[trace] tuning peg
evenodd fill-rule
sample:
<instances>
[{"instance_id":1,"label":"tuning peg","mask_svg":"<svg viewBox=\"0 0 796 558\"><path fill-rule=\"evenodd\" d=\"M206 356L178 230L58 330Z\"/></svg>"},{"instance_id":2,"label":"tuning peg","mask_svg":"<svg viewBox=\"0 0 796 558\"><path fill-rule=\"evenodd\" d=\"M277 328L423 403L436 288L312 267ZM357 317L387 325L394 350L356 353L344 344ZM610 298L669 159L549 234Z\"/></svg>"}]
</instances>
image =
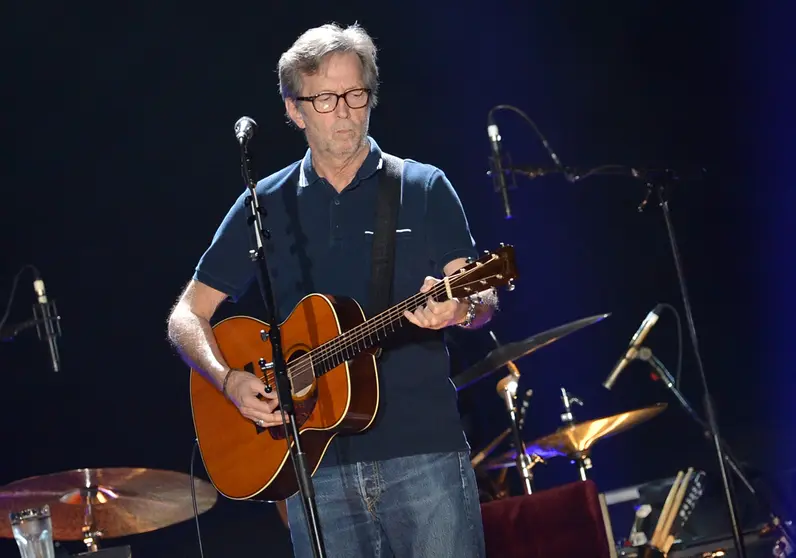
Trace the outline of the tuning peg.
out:
<instances>
[{"instance_id":1,"label":"tuning peg","mask_svg":"<svg viewBox=\"0 0 796 558\"><path fill-rule=\"evenodd\" d=\"M507 284L507 289L508 291L512 291L515 290L516 286L514 284L514 279L510 279Z\"/></svg>"}]
</instances>

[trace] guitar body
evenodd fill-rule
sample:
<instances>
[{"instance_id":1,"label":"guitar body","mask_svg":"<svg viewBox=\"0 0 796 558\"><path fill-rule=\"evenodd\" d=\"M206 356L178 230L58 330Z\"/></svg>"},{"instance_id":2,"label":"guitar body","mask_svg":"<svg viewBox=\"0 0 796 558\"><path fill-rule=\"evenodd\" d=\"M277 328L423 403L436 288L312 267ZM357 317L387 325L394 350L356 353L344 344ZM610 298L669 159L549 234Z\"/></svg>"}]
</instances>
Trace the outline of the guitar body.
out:
<instances>
[{"instance_id":1,"label":"guitar body","mask_svg":"<svg viewBox=\"0 0 796 558\"><path fill-rule=\"evenodd\" d=\"M338 434L362 432L372 424L379 406L379 387L374 350L364 351L317 377L309 365L300 364L311 359L297 360L313 349L365 321L365 315L357 302L348 298L311 294L301 300L280 327L283 356L288 366L301 444L306 455L309 471L313 475L333 439ZM193 419L202 458L211 482L220 493L230 499L284 500L299 490L283 426L262 428L242 416L235 405L211 382L195 369L191 369L190 388ZM269 324L250 317L232 317L219 322L213 328L221 353L230 367L250 371L263 380L264 375L259 365L261 358L268 364L273 361L270 341L262 339L261 332L270 330Z\"/></svg>"}]
</instances>

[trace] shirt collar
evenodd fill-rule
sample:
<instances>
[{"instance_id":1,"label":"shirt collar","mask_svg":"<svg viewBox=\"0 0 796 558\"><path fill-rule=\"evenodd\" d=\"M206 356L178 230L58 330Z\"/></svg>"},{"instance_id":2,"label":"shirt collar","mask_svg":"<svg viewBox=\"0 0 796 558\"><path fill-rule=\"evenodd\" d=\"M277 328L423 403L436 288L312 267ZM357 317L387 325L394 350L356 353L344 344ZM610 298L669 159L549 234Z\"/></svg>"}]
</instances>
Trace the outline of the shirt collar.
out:
<instances>
[{"instance_id":1,"label":"shirt collar","mask_svg":"<svg viewBox=\"0 0 796 558\"><path fill-rule=\"evenodd\" d=\"M370 146L370 152L360 167L355 178L352 182L352 186L356 184L360 181L368 178L383 167L382 152L375 140L371 136L366 136ZM311 149L308 148L301 163L298 184L300 188L307 187L320 179L312 164Z\"/></svg>"}]
</instances>

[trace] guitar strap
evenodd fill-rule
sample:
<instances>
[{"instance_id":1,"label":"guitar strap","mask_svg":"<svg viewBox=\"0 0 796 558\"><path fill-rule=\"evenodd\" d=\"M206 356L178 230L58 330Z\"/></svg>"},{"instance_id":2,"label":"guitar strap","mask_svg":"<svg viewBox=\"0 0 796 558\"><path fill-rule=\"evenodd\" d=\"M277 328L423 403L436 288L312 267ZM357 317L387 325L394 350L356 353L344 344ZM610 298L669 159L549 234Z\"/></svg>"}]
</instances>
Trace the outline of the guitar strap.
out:
<instances>
[{"instance_id":1,"label":"guitar strap","mask_svg":"<svg viewBox=\"0 0 796 558\"><path fill-rule=\"evenodd\" d=\"M369 292L368 307L371 316L378 314L389 307L391 303L394 269L395 237L398 212L401 204L403 160L399 158L382 152L383 168L379 174L374 233L372 248L372 268Z\"/></svg>"}]
</instances>

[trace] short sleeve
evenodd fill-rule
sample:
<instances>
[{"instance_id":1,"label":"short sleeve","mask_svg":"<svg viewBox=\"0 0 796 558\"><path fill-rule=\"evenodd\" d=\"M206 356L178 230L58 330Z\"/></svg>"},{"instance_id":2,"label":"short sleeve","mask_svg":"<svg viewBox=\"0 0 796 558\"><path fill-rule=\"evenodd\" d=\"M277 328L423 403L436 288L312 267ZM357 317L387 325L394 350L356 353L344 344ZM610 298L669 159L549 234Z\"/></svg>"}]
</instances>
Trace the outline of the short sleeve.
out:
<instances>
[{"instance_id":1,"label":"short sleeve","mask_svg":"<svg viewBox=\"0 0 796 558\"><path fill-rule=\"evenodd\" d=\"M435 264L437 274L441 277L444 273L444 267L450 262L458 258L479 257L471 234L467 218L459 197L452 185L443 172L437 169L431 177L427 195L427 213L426 218L430 232L429 237L431 256Z\"/></svg>"},{"instance_id":2,"label":"short sleeve","mask_svg":"<svg viewBox=\"0 0 796 558\"><path fill-rule=\"evenodd\" d=\"M246 195L241 195L229 211L218 228L210 245L200 259L195 270L194 279L203 283L228 295L232 301L236 301L245 293L255 276L255 269L248 253L252 246L251 239L253 232L247 222L247 208L244 202Z\"/></svg>"}]
</instances>

